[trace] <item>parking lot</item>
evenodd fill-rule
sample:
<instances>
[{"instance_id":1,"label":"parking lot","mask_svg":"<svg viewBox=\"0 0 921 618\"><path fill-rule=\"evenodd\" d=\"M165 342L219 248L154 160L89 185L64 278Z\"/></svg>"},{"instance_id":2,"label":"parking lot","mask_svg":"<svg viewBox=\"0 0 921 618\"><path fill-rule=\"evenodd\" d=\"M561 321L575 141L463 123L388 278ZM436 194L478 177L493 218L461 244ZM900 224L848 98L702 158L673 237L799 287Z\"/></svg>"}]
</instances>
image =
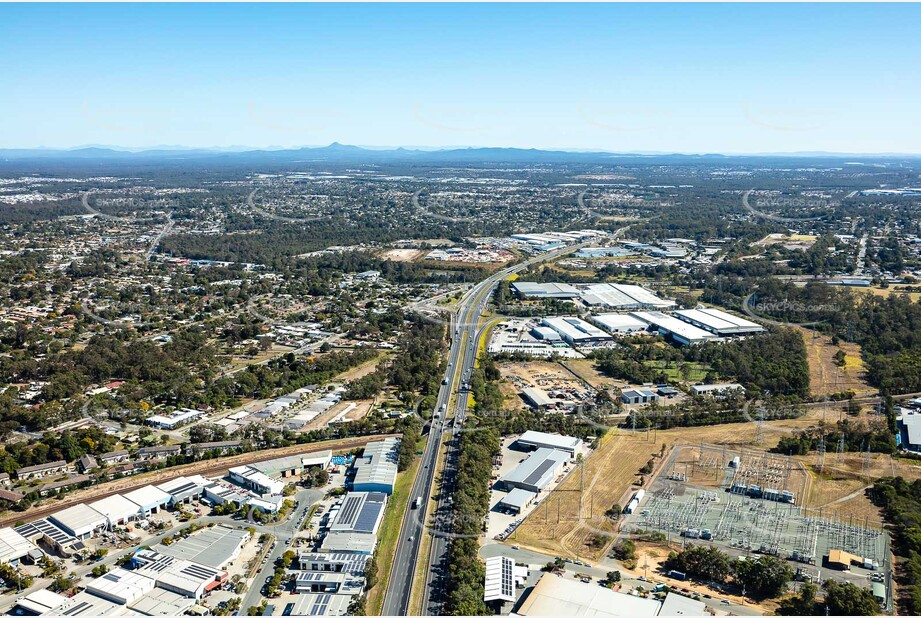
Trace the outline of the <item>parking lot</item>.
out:
<instances>
[{"instance_id":1,"label":"parking lot","mask_svg":"<svg viewBox=\"0 0 921 618\"><path fill-rule=\"evenodd\" d=\"M522 509L519 514L510 514L496 508L498 504L509 492L493 489L490 493L490 510L488 514L487 533L487 539L493 539L502 541L541 503L562 480L575 464L571 462L564 465L563 470L537 497L531 504ZM518 466L523 461L532 453L510 448L517 438L517 436L503 438L501 453L501 464L494 467L492 483L494 483Z\"/></svg>"}]
</instances>

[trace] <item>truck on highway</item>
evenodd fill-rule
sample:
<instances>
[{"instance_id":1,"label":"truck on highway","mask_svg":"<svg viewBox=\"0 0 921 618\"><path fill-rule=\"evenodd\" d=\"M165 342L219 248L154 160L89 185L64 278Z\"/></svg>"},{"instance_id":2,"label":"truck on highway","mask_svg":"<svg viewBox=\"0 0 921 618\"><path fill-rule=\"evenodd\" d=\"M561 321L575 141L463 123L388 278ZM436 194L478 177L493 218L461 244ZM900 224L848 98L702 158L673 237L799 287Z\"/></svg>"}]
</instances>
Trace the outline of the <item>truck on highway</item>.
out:
<instances>
[{"instance_id":1,"label":"truck on highway","mask_svg":"<svg viewBox=\"0 0 921 618\"><path fill-rule=\"evenodd\" d=\"M414 509L419 509L421 506L422 502L422 498L417 496L413 502L412 507Z\"/></svg>"}]
</instances>

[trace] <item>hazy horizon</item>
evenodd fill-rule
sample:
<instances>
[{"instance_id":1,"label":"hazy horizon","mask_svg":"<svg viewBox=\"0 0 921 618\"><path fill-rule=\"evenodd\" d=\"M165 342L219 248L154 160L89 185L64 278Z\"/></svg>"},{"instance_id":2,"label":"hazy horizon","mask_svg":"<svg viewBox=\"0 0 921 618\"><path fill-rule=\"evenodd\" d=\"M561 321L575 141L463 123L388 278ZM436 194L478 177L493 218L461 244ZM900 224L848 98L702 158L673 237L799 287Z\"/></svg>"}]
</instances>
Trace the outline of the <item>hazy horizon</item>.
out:
<instances>
[{"instance_id":1,"label":"hazy horizon","mask_svg":"<svg viewBox=\"0 0 921 618\"><path fill-rule=\"evenodd\" d=\"M0 80L7 96L0 98L0 148L68 149L96 143L137 150L171 144L186 148L292 148L336 142L374 148L524 148L632 153L745 154L776 153L909 154L921 151L921 128L915 118L921 102L921 40L916 35L921 9L917 4L644 5L616 4L555 5L352 4L52 5L0 4Z\"/></svg>"},{"instance_id":2,"label":"hazy horizon","mask_svg":"<svg viewBox=\"0 0 921 618\"><path fill-rule=\"evenodd\" d=\"M510 150L530 150L546 152L556 152L593 154L591 153L631 156L711 156L788 156L792 157L803 156L824 155L836 157L853 156L882 157L894 156L921 157L921 149L917 152L875 152L809 151L744 152L668 151L641 150L621 151L572 147L549 148L545 149L522 146L504 146L452 145L437 146L417 145L383 145L347 144L340 142L333 142L326 144L306 144L287 146L270 145L258 146L246 145L206 146L171 144L159 144L143 147L124 146L117 144L102 144L92 143L58 147L54 146L24 146L0 147L0 151L36 151L69 152L93 149L100 149L126 153L140 153L162 151L190 151L227 153L265 152L328 148L336 145L383 152L399 150L426 152L434 152L458 150L483 150L487 149Z\"/></svg>"}]
</instances>

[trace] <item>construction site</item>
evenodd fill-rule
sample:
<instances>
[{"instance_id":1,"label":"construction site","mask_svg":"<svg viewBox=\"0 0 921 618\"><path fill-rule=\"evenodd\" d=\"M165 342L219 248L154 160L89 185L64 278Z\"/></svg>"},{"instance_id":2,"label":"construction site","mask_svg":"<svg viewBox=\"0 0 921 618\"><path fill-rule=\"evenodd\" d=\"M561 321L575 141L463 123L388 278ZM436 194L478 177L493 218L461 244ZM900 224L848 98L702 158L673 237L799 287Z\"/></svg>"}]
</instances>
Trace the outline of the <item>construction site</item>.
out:
<instances>
[{"instance_id":1,"label":"construction site","mask_svg":"<svg viewBox=\"0 0 921 618\"><path fill-rule=\"evenodd\" d=\"M649 531L665 533L667 543L694 544L708 543L735 557L775 556L788 560L796 573L796 580L820 583L830 578L873 589L887 608L891 608L891 566L888 534L865 518L846 517L800 504L802 497L808 494L813 478L800 462L785 456L758 451L700 444L675 448L645 493L645 499L625 514L621 532L628 535Z\"/></svg>"}]
</instances>

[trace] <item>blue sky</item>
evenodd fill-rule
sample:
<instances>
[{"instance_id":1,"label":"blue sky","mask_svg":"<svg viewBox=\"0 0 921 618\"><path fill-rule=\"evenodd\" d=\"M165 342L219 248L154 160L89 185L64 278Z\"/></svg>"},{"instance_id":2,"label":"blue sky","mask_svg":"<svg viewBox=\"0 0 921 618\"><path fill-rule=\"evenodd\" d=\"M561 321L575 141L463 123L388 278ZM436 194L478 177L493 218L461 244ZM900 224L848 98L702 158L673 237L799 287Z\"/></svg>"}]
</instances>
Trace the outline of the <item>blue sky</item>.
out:
<instances>
[{"instance_id":1,"label":"blue sky","mask_svg":"<svg viewBox=\"0 0 921 618\"><path fill-rule=\"evenodd\" d=\"M491 146L685 152L921 152L921 5L793 4L628 5L620 4L396 5L392 4L64 5L0 4L0 147L67 147L89 144L147 147L156 145L288 147L338 142L374 146Z\"/></svg>"}]
</instances>

